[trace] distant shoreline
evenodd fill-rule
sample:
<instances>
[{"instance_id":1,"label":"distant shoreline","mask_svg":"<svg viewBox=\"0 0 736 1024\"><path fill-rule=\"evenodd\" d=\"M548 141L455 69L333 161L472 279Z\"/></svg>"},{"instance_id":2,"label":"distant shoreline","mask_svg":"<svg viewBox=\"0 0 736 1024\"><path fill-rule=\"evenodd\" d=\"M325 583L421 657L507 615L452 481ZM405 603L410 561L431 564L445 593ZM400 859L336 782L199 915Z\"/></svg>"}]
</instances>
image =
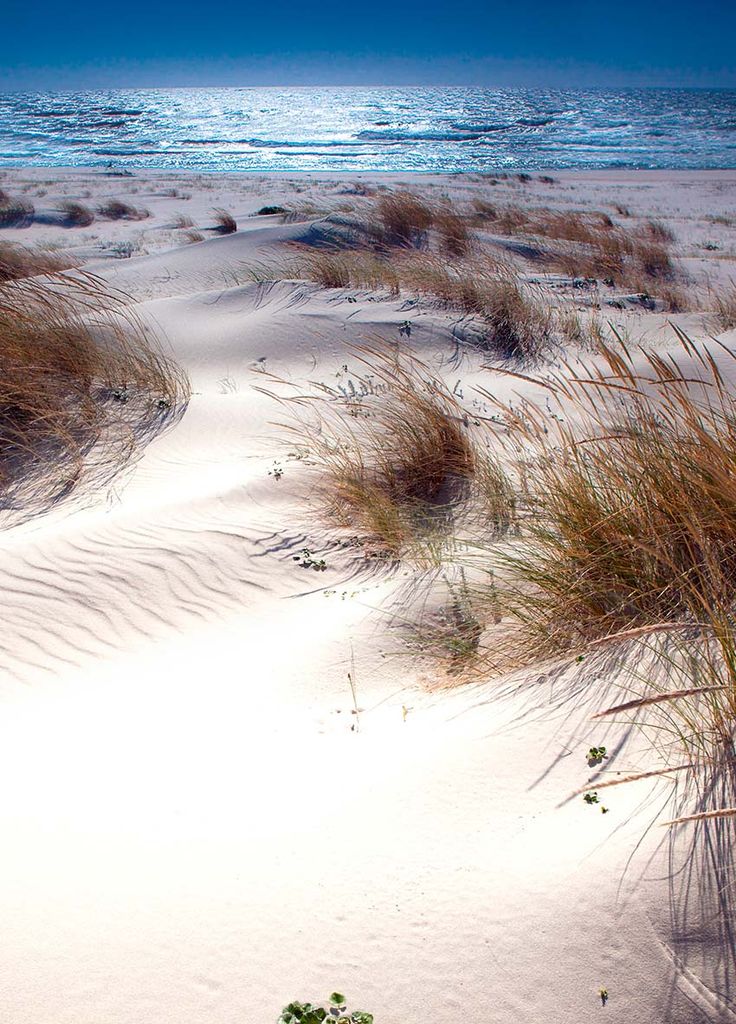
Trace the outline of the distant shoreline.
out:
<instances>
[{"instance_id":1,"label":"distant shoreline","mask_svg":"<svg viewBox=\"0 0 736 1024\"><path fill-rule=\"evenodd\" d=\"M0 181L3 171L21 171L32 176L52 173L56 175L96 175L102 178L116 179L161 177L168 179L179 179L222 176L226 178L241 176L268 179L306 178L316 183L355 178L419 182L464 177L476 179L483 177L518 180L518 176L527 174L538 181L540 176L550 176L559 180L624 182L629 178L656 183L669 183L679 176L693 180L726 180L732 183L736 167L710 168L540 168L529 171L519 170L458 171L366 170L253 170L170 168L164 167L109 168L103 165L71 165L61 166L17 163L0 168Z\"/></svg>"}]
</instances>

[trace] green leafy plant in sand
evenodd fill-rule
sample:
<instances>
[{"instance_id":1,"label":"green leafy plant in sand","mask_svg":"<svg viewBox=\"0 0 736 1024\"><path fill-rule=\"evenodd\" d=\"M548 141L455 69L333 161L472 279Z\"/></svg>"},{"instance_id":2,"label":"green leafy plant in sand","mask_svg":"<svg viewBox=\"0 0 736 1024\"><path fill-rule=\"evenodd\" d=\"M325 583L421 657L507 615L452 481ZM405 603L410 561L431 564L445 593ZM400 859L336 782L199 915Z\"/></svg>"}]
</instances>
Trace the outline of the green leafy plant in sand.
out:
<instances>
[{"instance_id":1,"label":"green leafy plant in sand","mask_svg":"<svg viewBox=\"0 0 736 1024\"><path fill-rule=\"evenodd\" d=\"M293 560L298 563L299 567L310 569L321 572L327 570L327 565L324 559L314 559L312 550L304 548L299 556L293 556Z\"/></svg>"},{"instance_id":2,"label":"green leafy plant in sand","mask_svg":"<svg viewBox=\"0 0 736 1024\"><path fill-rule=\"evenodd\" d=\"M332 1021L336 1024L373 1024L373 1014L360 1010L348 1011L345 996L337 992L333 992L326 1004L315 1005L308 1002L304 1003L297 1001L289 1003L282 1011L276 1024L321 1024L324 1020Z\"/></svg>"}]
</instances>

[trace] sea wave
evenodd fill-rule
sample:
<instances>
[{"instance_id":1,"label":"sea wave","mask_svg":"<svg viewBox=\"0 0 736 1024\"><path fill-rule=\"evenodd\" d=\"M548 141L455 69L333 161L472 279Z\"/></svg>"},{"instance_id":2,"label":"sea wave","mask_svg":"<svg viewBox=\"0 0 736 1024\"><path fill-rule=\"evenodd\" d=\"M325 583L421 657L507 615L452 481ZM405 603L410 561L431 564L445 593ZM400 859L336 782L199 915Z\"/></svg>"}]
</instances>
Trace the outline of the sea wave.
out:
<instances>
[{"instance_id":1,"label":"sea wave","mask_svg":"<svg viewBox=\"0 0 736 1024\"><path fill-rule=\"evenodd\" d=\"M0 166L16 163L40 165L101 165L112 161L123 167L280 170L473 171L577 167L733 167L736 141L736 90L560 90L287 88L281 89L106 90L88 92L4 94L0 99Z\"/></svg>"}]
</instances>

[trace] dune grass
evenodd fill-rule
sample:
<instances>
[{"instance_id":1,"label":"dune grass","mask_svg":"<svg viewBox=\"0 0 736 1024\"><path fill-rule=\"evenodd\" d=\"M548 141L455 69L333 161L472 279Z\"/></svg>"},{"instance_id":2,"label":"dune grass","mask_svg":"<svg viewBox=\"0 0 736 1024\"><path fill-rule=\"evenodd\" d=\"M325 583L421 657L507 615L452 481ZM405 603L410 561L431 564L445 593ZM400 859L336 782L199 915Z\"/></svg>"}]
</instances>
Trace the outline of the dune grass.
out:
<instances>
[{"instance_id":1,"label":"dune grass","mask_svg":"<svg viewBox=\"0 0 736 1024\"><path fill-rule=\"evenodd\" d=\"M663 356L627 347L620 336L600 342L586 363L575 363L536 381L541 397L512 407L496 403L501 419L472 422L460 403L422 363L390 349L360 350L361 373L319 390L322 401L296 400L316 418L298 423L297 432L319 474L321 499L333 522L358 528L392 557L436 567L454 561L461 543L475 575L450 589L451 600L437 628L454 663L477 650L490 613L503 630L493 652L494 664L530 663L542 657L581 654L601 643L637 644L652 668L634 701L613 711L646 709L672 743L702 764L731 756L736 716L736 400L729 387L736 355L721 347L712 353L680 332L680 354ZM484 561L490 583L478 583L478 568Z\"/></svg>"},{"instance_id":2,"label":"dune grass","mask_svg":"<svg viewBox=\"0 0 736 1024\"><path fill-rule=\"evenodd\" d=\"M95 218L94 212L87 206L80 202L69 200L63 200L58 205L58 209L64 216L65 224L70 227L86 227L92 224Z\"/></svg>"},{"instance_id":3,"label":"dune grass","mask_svg":"<svg viewBox=\"0 0 736 1024\"><path fill-rule=\"evenodd\" d=\"M431 249L450 257L463 256L471 252L474 246L470 220L448 199L431 201L408 190L399 189L383 191L356 209L356 223L364 237L364 245L385 254L393 250L412 249L424 250Z\"/></svg>"},{"instance_id":4,"label":"dune grass","mask_svg":"<svg viewBox=\"0 0 736 1024\"><path fill-rule=\"evenodd\" d=\"M540 408L525 407L523 416L512 417L512 430L525 460L526 499L530 512L523 549L509 557L507 568L517 587L516 610L534 636L536 649L562 650L638 626L663 621L699 621L707 608L736 593L736 407L714 358L680 334L685 371L674 358L627 350L620 337L615 348L601 343L592 367L576 367L544 385L559 416L552 419Z\"/></svg>"},{"instance_id":5,"label":"dune grass","mask_svg":"<svg viewBox=\"0 0 736 1024\"><path fill-rule=\"evenodd\" d=\"M26 226L31 223L35 212L34 204L26 198L15 197L0 188L0 227L11 227Z\"/></svg>"},{"instance_id":6,"label":"dune grass","mask_svg":"<svg viewBox=\"0 0 736 1024\"><path fill-rule=\"evenodd\" d=\"M220 234L229 234L237 231L237 223L234 217L227 211L221 208L217 208L213 211L215 215L215 230Z\"/></svg>"},{"instance_id":7,"label":"dune grass","mask_svg":"<svg viewBox=\"0 0 736 1024\"><path fill-rule=\"evenodd\" d=\"M184 374L164 355L148 332L124 304L122 297L112 296L96 278L78 272L6 281L0 289L0 503L2 521L6 526L45 510L86 483L104 483L112 479L131 457L185 403L189 388Z\"/></svg>"},{"instance_id":8,"label":"dune grass","mask_svg":"<svg viewBox=\"0 0 736 1024\"><path fill-rule=\"evenodd\" d=\"M481 346L502 360L534 363L550 351L556 343L555 319L551 311L528 288L524 288L505 265L495 258L479 253L450 263L439 255L429 252L392 252L389 256L365 250L348 250L340 251L306 250L282 273L315 281L325 288L355 288L386 291L391 297L404 293L424 296L441 306L477 320Z\"/></svg>"},{"instance_id":9,"label":"dune grass","mask_svg":"<svg viewBox=\"0 0 736 1024\"><path fill-rule=\"evenodd\" d=\"M409 556L428 559L449 533L453 515L475 475L479 463L465 421L453 396L424 363L385 345L355 349L356 375L344 374L335 388L320 383L311 395L290 395L286 402L293 417L289 429L318 472L320 502L333 523L359 529L368 543L390 557Z\"/></svg>"},{"instance_id":10,"label":"dune grass","mask_svg":"<svg viewBox=\"0 0 736 1024\"><path fill-rule=\"evenodd\" d=\"M381 193L372 205L370 223L377 241L386 247L421 247L426 243L428 231L434 220L434 211L431 205L414 193L404 190Z\"/></svg>"},{"instance_id":11,"label":"dune grass","mask_svg":"<svg viewBox=\"0 0 736 1024\"><path fill-rule=\"evenodd\" d=\"M498 234L523 236L534 240L532 259L575 278L590 279L624 287L645 295L655 292L671 312L685 310L690 300L679 284L677 271L670 254L667 229L654 220L640 228L628 230L616 225L607 214L566 212L497 205L478 199L465 210L447 200L429 201L407 190L384 191L361 207L353 219L340 227L348 233L318 247L304 247L303 254L286 273L315 281L323 287L385 290L389 295L416 294L479 321L483 346L503 360L537 362L556 348L561 341L586 347L588 323L579 317L557 315L534 291L520 282L507 256L480 241L473 229L481 225ZM601 336L600 325L590 322L593 345Z\"/></svg>"},{"instance_id":12,"label":"dune grass","mask_svg":"<svg viewBox=\"0 0 736 1024\"><path fill-rule=\"evenodd\" d=\"M646 667L627 670L633 699L610 709L610 713L641 718L666 762L686 756L693 772L710 774L735 767L733 746L736 727L736 399L731 388L736 353L716 345L713 352L679 332L680 353L664 355L627 348L619 337L614 345L601 343L589 365L577 364L537 383L547 398L504 412L506 426L505 459L515 466L519 536L502 550L486 548L494 573L493 597L499 600L509 630L498 646L509 662L530 663L544 656L584 655L605 643L625 652L624 662Z\"/></svg>"},{"instance_id":13,"label":"dune grass","mask_svg":"<svg viewBox=\"0 0 736 1024\"><path fill-rule=\"evenodd\" d=\"M666 226L656 221L649 221L638 231L615 224L607 214L600 212L584 213L520 207L516 205L500 206L476 199L474 206L474 222L496 234L510 236L518 235L546 242L538 249L537 260L575 277L593 278L638 291L656 288L677 278L677 271L668 248L674 237Z\"/></svg>"},{"instance_id":14,"label":"dune grass","mask_svg":"<svg viewBox=\"0 0 736 1024\"><path fill-rule=\"evenodd\" d=\"M177 230L186 229L194 228L194 220L189 216L179 212L175 216L172 222L172 227Z\"/></svg>"},{"instance_id":15,"label":"dune grass","mask_svg":"<svg viewBox=\"0 0 736 1024\"><path fill-rule=\"evenodd\" d=\"M149 211L143 208L136 207L119 199L112 198L97 206L97 215L108 220L142 220L148 218L150 215Z\"/></svg>"},{"instance_id":16,"label":"dune grass","mask_svg":"<svg viewBox=\"0 0 736 1024\"><path fill-rule=\"evenodd\" d=\"M675 242L675 235L673 230L668 226L659 220L650 219L643 224L642 231L643 236L651 239L658 243L669 244Z\"/></svg>"},{"instance_id":17,"label":"dune grass","mask_svg":"<svg viewBox=\"0 0 736 1024\"><path fill-rule=\"evenodd\" d=\"M262 275L290 276L314 281L324 288L355 288L387 291L392 296L400 294L401 280L396 264L369 250L314 250L305 248L299 257L281 268L271 267L259 268L258 273Z\"/></svg>"},{"instance_id":18,"label":"dune grass","mask_svg":"<svg viewBox=\"0 0 736 1024\"><path fill-rule=\"evenodd\" d=\"M736 328L736 283L731 282L726 288L714 294L715 314L715 326L720 331L727 331Z\"/></svg>"},{"instance_id":19,"label":"dune grass","mask_svg":"<svg viewBox=\"0 0 736 1024\"><path fill-rule=\"evenodd\" d=\"M51 250L39 248L30 248L17 244L5 242L0 242L0 285L6 282L19 279L54 273L72 268L76 263L75 259L67 254L55 252Z\"/></svg>"}]
</instances>

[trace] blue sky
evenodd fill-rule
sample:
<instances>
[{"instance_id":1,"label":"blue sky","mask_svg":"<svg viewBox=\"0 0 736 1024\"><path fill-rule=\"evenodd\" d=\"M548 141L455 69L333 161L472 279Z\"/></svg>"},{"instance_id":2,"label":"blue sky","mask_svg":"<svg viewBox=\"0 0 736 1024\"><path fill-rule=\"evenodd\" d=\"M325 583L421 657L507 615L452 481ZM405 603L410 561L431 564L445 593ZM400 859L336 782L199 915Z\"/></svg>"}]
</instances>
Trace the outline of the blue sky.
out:
<instances>
[{"instance_id":1,"label":"blue sky","mask_svg":"<svg viewBox=\"0 0 736 1024\"><path fill-rule=\"evenodd\" d=\"M636 2L628 0L555 3L536 0L425 0L298 0L190 3L185 0L94 0L32 0L4 0L0 36L0 89L225 85L433 84L574 86L639 85L736 86L736 0Z\"/></svg>"}]
</instances>

